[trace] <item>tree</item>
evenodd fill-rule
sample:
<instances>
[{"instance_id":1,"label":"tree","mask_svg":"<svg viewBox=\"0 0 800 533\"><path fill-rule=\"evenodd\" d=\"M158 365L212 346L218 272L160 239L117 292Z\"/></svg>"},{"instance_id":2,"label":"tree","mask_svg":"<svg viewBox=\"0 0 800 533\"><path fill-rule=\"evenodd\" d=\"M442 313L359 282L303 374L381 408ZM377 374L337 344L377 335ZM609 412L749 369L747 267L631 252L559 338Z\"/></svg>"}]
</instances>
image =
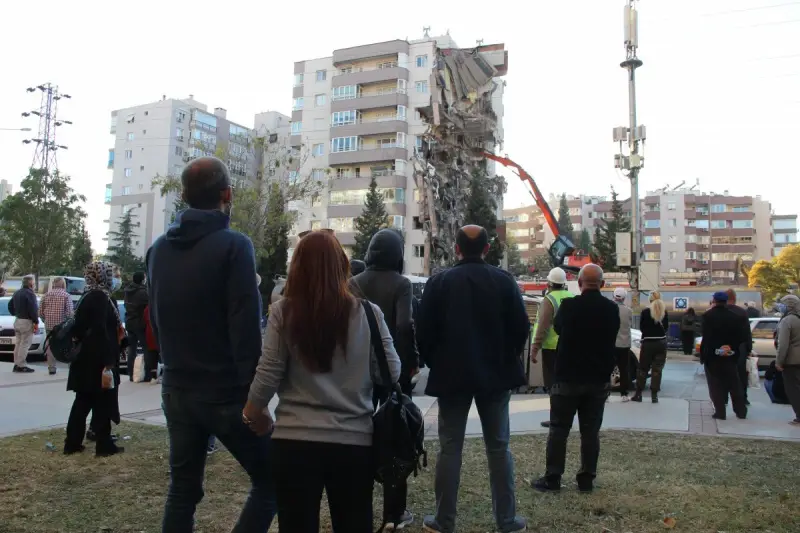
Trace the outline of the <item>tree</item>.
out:
<instances>
[{"instance_id":1,"label":"tree","mask_svg":"<svg viewBox=\"0 0 800 533\"><path fill-rule=\"evenodd\" d=\"M621 232L631 232L630 220L624 216L622 202L619 201L617 193L612 186L611 190L612 202L610 219L602 219L595 230L594 248L598 261L605 270L609 272L616 272L620 270L617 265L616 250L616 233Z\"/></svg>"},{"instance_id":2,"label":"tree","mask_svg":"<svg viewBox=\"0 0 800 533\"><path fill-rule=\"evenodd\" d=\"M800 285L800 245L797 244L784 247L778 255L773 259L775 263L780 269L786 273L789 282L796 285Z\"/></svg>"},{"instance_id":3,"label":"tree","mask_svg":"<svg viewBox=\"0 0 800 533\"><path fill-rule=\"evenodd\" d=\"M134 246L133 242L136 235L136 229L141 225L133 220L136 218L132 209L124 213L120 219L117 230L108 232L110 242L107 253L108 260L118 266L126 276L126 277L135 272L143 270L143 260L134 253Z\"/></svg>"},{"instance_id":4,"label":"tree","mask_svg":"<svg viewBox=\"0 0 800 533\"><path fill-rule=\"evenodd\" d=\"M565 193L562 193L559 204L558 213L558 228L561 235L568 238L573 239L574 227L571 221L567 199Z\"/></svg>"},{"instance_id":5,"label":"tree","mask_svg":"<svg viewBox=\"0 0 800 533\"><path fill-rule=\"evenodd\" d=\"M69 260L68 274L74 276L82 277L86 265L92 262L93 256L92 244L84 224L81 222L74 235Z\"/></svg>"},{"instance_id":6,"label":"tree","mask_svg":"<svg viewBox=\"0 0 800 533\"><path fill-rule=\"evenodd\" d=\"M287 214L284 192L279 183L273 182L269 184L266 211L268 220L265 226L265 232L262 239L257 271L263 280L260 289L267 303L273 289L275 277L287 275L288 250L289 246L289 234L292 219Z\"/></svg>"},{"instance_id":7,"label":"tree","mask_svg":"<svg viewBox=\"0 0 800 533\"><path fill-rule=\"evenodd\" d=\"M509 235L506 240L506 255L508 267L508 271L517 276L528 274L528 266L523 262L519 248L515 238Z\"/></svg>"},{"instance_id":8,"label":"tree","mask_svg":"<svg viewBox=\"0 0 800 533\"><path fill-rule=\"evenodd\" d=\"M592 247L591 237L587 229L583 228L584 229L580 232L578 241L577 248L587 253L591 251Z\"/></svg>"},{"instance_id":9,"label":"tree","mask_svg":"<svg viewBox=\"0 0 800 533\"><path fill-rule=\"evenodd\" d=\"M535 254L532 259L529 265L529 272L531 268L535 274L540 277L545 277L553 267L551 257L547 254Z\"/></svg>"},{"instance_id":10,"label":"tree","mask_svg":"<svg viewBox=\"0 0 800 533\"><path fill-rule=\"evenodd\" d=\"M490 178L485 169L476 169L472 174L469 184L469 194L464 215L464 225L474 224L483 227L488 232L490 247L485 260L489 265L499 266L503 256L503 244L499 241L497 233L497 203L492 184L495 180Z\"/></svg>"},{"instance_id":11,"label":"tree","mask_svg":"<svg viewBox=\"0 0 800 533\"><path fill-rule=\"evenodd\" d=\"M68 263L76 225L84 222L86 215L80 205L86 201L85 197L76 193L70 186L70 178L56 171L52 173L44 169L30 169L27 177L22 180L20 190L17 194L8 197L0 206L0 261L9 272L48 274L63 267Z\"/></svg>"},{"instance_id":12,"label":"tree","mask_svg":"<svg viewBox=\"0 0 800 533\"><path fill-rule=\"evenodd\" d=\"M363 260L366 256L369 244L373 236L380 230L388 227L388 216L382 194L378 191L375 177L372 177L361 215L354 220L355 238L352 257Z\"/></svg>"},{"instance_id":13,"label":"tree","mask_svg":"<svg viewBox=\"0 0 800 533\"><path fill-rule=\"evenodd\" d=\"M774 257L772 261L760 260L751 267L748 277L748 284L750 288L760 288L764 300L764 304L769 305L773 303L778 299L789 292L790 288L789 272L778 265Z\"/></svg>"}]
</instances>

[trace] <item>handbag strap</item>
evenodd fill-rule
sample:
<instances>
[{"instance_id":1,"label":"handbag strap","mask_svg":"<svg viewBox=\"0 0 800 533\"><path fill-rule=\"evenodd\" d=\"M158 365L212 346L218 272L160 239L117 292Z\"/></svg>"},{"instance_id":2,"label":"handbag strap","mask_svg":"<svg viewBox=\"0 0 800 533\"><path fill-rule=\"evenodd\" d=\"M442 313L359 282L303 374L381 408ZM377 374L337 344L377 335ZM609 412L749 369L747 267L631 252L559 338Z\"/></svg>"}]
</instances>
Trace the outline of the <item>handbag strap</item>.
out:
<instances>
[{"instance_id":1,"label":"handbag strap","mask_svg":"<svg viewBox=\"0 0 800 533\"><path fill-rule=\"evenodd\" d=\"M366 300L362 299L361 303L366 315L370 331L370 339L372 347L375 353L381 376L384 384L392 384L392 381L390 372L377 321L372 305Z\"/></svg>"}]
</instances>

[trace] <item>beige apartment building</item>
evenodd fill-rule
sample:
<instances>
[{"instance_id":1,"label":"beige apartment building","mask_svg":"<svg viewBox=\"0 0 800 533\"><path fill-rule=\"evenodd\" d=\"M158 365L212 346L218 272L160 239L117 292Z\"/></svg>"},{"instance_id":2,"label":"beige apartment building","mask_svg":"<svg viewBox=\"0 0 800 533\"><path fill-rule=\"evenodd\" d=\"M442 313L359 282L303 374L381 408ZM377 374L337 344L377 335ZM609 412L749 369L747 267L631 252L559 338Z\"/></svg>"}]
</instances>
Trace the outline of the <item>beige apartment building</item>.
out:
<instances>
[{"instance_id":1,"label":"beige apartment building","mask_svg":"<svg viewBox=\"0 0 800 533\"><path fill-rule=\"evenodd\" d=\"M545 232L546 223L540 209L534 205L515 208L508 208L503 211L503 217L506 224L506 236L512 238L517 245L523 263L531 264L536 256L547 255L547 249L544 242L552 242L552 232ZM548 240L547 234L551 235Z\"/></svg>"},{"instance_id":2,"label":"beige apartment building","mask_svg":"<svg viewBox=\"0 0 800 533\"><path fill-rule=\"evenodd\" d=\"M320 197L289 205L299 216L291 234L296 235L304 230L332 228L349 255L355 242L354 220L361 214L371 178L375 177L390 218L390 225L405 232L405 272L422 275L425 238L411 161L417 149L421 149L427 126L415 109L431 106L431 91L436 90L437 60L440 50L455 48L455 44L449 36L416 40L395 40L336 50L332 56L295 62L294 71L293 105L290 143L310 153L300 173L328 179L329 186ZM475 48L476 53L482 53L494 64L507 70L507 53L495 46ZM498 136L502 139L503 83L497 83L492 102L498 121Z\"/></svg>"}]
</instances>

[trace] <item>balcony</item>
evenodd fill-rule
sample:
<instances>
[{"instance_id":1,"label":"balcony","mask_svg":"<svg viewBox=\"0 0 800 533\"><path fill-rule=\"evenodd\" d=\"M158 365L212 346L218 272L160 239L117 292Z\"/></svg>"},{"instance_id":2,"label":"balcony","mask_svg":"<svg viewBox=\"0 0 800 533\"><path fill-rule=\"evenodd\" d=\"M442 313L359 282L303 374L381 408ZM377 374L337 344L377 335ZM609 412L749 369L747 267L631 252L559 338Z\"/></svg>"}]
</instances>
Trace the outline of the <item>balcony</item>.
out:
<instances>
[{"instance_id":1,"label":"balcony","mask_svg":"<svg viewBox=\"0 0 800 533\"><path fill-rule=\"evenodd\" d=\"M332 79L332 87L337 87L355 85L361 85L396 80L409 80L409 70L404 67L396 66L389 68L357 69L335 75Z\"/></svg>"},{"instance_id":2,"label":"balcony","mask_svg":"<svg viewBox=\"0 0 800 533\"><path fill-rule=\"evenodd\" d=\"M330 218L350 218L350 217L354 218L360 216L365 208L363 204L357 205L329 205L327 209L327 216ZM385 205L386 211L388 215L397 215L406 216L406 205L403 203L392 203L386 202Z\"/></svg>"},{"instance_id":3,"label":"balcony","mask_svg":"<svg viewBox=\"0 0 800 533\"><path fill-rule=\"evenodd\" d=\"M358 46L333 51L333 64L338 67L344 64L367 59L392 56L397 57L398 54L404 54L408 55L410 52L410 45L406 40L395 40Z\"/></svg>"},{"instance_id":4,"label":"balcony","mask_svg":"<svg viewBox=\"0 0 800 533\"><path fill-rule=\"evenodd\" d=\"M112 184L106 184L105 189L105 193L104 202L107 206L111 204L112 194Z\"/></svg>"},{"instance_id":5,"label":"balcony","mask_svg":"<svg viewBox=\"0 0 800 533\"><path fill-rule=\"evenodd\" d=\"M115 156L115 152L113 148L109 150L107 166L107 169L113 169L114 167Z\"/></svg>"},{"instance_id":6,"label":"balcony","mask_svg":"<svg viewBox=\"0 0 800 533\"><path fill-rule=\"evenodd\" d=\"M340 111L374 109L375 108L404 106L408 107L409 101L408 95L404 92L398 89L394 89L382 94L377 94L363 95L359 92L355 98L331 100L331 111L334 112Z\"/></svg>"},{"instance_id":7,"label":"balcony","mask_svg":"<svg viewBox=\"0 0 800 533\"><path fill-rule=\"evenodd\" d=\"M381 161L408 160L408 152L407 147L393 143L393 144L376 147L361 148L355 151L333 152L329 153L329 166L339 165L374 162Z\"/></svg>"},{"instance_id":8,"label":"balcony","mask_svg":"<svg viewBox=\"0 0 800 533\"><path fill-rule=\"evenodd\" d=\"M331 138L338 137L373 135L402 132L408 134L408 124L405 114L395 113L393 116L364 119L359 116L353 124L332 125L330 133Z\"/></svg>"}]
</instances>

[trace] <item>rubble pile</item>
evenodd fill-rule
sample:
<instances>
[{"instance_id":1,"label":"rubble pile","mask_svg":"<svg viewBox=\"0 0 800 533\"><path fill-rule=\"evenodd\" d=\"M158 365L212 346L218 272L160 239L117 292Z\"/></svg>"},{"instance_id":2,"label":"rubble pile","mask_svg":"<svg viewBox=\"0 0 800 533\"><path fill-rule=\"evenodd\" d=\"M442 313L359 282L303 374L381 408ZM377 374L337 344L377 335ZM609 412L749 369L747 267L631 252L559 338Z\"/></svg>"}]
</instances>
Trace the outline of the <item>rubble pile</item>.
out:
<instances>
[{"instance_id":1,"label":"rubble pile","mask_svg":"<svg viewBox=\"0 0 800 533\"><path fill-rule=\"evenodd\" d=\"M494 197L500 198L505 190L505 181L501 176L489 175L483 151L492 151L502 140L497 138L498 119L492 105L492 96L501 82L494 79L506 73L498 71L480 49L456 49L437 49L436 67L433 75L430 105L417 109L428 127L421 150L416 151L414 160L416 185L420 193L420 216L426 236L425 261L426 276L455 262L454 249L456 232L464 223L464 215L473 177L478 175Z\"/></svg>"}]
</instances>

